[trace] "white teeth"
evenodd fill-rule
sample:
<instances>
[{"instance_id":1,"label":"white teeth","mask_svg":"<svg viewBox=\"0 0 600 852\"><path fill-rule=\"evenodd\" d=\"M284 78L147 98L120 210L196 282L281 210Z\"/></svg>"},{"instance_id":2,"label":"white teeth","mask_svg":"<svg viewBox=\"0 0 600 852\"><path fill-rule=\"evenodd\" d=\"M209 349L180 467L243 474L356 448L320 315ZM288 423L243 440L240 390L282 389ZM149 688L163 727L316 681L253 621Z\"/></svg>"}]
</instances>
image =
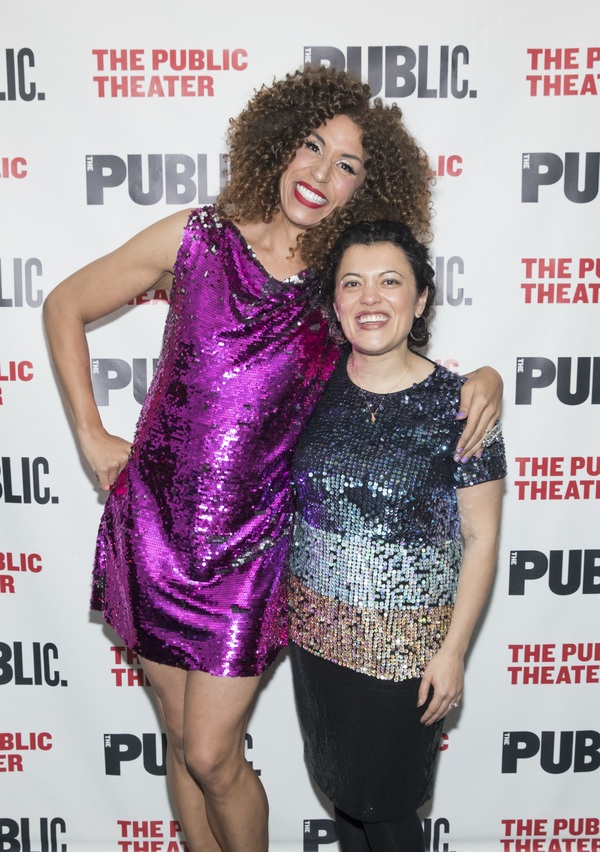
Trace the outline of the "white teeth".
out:
<instances>
[{"instance_id":1,"label":"white teeth","mask_svg":"<svg viewBox=\"0 0 600 852\"><path fill-rule=\"evenodd\" d=\"M327 200L322 196L315 193L309 190L301 184L296 185L297 190L301 196L311 203L322 205L326 204Z\"/></svg>"},{"instance_id":2,"label":"white teeth","mask_svg":"<svg viewBox=\"0 0 600 852\"><path fill-rule=\"evenodd\" d=\"M373 322L381 322L386 320L388 318L384 315L380 314L374 314L372 315L362 315L356 319L360 325L361 324Z\"/></svg>"}]
</instances>

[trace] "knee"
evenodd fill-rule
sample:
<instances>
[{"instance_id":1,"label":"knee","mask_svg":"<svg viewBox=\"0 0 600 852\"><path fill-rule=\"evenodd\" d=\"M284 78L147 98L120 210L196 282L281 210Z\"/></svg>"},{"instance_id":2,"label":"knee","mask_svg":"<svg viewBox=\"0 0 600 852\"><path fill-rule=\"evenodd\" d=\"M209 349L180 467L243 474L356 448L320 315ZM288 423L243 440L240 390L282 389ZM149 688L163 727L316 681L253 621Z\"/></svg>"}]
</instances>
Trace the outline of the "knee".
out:
<instances>
[{"instance_id":1,"label":"knee","mask_svg":"<svg viewBox=\"0 0 600 852\"><path fill-rule=\"evenodd\" d=\"M185 758L188 769L202 787L204 791L213 796L225 796L232 785L245 760L240 750L228 744L224 745L203 738L199 740L185 741Z\"/></svg>"}]
</instances>

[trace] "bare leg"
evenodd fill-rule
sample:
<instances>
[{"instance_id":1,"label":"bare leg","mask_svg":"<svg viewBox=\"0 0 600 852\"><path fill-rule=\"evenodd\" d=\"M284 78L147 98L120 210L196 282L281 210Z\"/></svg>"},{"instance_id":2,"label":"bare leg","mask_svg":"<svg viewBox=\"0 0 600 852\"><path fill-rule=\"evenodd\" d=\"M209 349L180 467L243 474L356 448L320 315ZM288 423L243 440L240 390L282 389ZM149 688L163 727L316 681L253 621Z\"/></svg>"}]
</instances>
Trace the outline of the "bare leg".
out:
<instances>
[{"instance_id":1,"label":"bare leg","mask_svg":"<svg viewBox=\"0 0 600 852\"><path fill-rule=\"evenodd\" d=\"M187 679L184 733L186 762L204 791L208 821L223 852L268 852L268 803L260 780L245 758L244 749L246 728L250 708L260 682L260 677L231 678L215 677L202 672L189 672Z\"/></svg>"},{"instance_id":2,"label":"bare leg","mask_svg":"<svg viewBox=\"0 0 600 852\"><path fill-rule=\"evenodd\" d=\"M184 717L185 695L188 672L183 670L142 659L143 667L152 685L157 699L159 711L168 742L167 757L167 779L190 852L223 852L208 824L203 793L199 785L188 769L184 753Z\"/></svg>"},{"instance_id":3,"label":"bare leg","mask_svg":"<svg viewBox=\"0 0 600 852\"><path fill-rule=\"evenodd\" d=\"M256 774L245 759L244 751L246 727L250 708L260 681L260 677L234 678L214 677L202 672L188 672L142 659L142 663L154 689L168 742L167 761L167 777L190 852L267 852L268 844L267 820L268 806L264 790Z\"/></svg>"}]
</instances>

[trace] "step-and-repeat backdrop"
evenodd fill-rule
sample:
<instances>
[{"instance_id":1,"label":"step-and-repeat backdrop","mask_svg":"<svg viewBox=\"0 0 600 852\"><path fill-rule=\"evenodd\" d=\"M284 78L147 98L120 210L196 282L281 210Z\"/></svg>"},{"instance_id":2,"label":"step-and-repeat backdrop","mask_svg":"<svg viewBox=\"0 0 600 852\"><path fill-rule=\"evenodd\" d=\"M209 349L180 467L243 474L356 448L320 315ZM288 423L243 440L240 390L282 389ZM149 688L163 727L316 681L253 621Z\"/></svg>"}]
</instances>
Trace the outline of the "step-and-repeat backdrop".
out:
<instances>
[{"instance_id":1,"label":"step-and-repeat backdrop","mask_svg":"<svg viewBox=\"0 0 600 852\"><path fill-rule=\"evenodd\" d=\"M375 94L399 104L437 174L434 229L439 301L431 355L458 372L492 363L505 377L504 423L510 463L496 584L469 662L463 706L448 719L433 802L422 812L428 852L587 852L600 849L600 637L598 613L600 586L600 369L599 326L600 6L591 0L427 3L307 4L237 0L222 5L186 0L171 5L155 0L106 0L101 4L31 2L2 8L0 40L0 852L183 852L185 844L166 792L164 742L140 663L88 608L91 563L102 500L76 448L47 354L41 319L42 300L60 279L174 209L210 202L219 192L226 125L257 87L309 61L344 67L367 78ZM306 776L287 660L284 654L267 677L249 728L246 753L270 796L272 849L278 852L325 852L338 849L331 813ZM109 431L130 437L155 364L167 307L164 292L151 292L90 329L91 371L102 416Z\"/></svg>"}]
</instances>

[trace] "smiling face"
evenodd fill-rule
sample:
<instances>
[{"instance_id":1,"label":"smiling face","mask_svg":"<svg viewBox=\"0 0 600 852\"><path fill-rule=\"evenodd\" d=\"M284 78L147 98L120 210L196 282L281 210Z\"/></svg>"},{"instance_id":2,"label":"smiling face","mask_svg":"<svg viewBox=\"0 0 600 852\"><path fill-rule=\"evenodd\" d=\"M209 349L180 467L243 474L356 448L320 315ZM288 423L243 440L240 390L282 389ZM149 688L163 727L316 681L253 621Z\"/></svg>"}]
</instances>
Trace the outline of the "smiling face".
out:
<instances>
[{"instance_id":1,"label":"smiling face","mask_svg":"<svg viewBox=\"0 0 600 852\"><path fill-rule=\"evenodd\" d=\"M280 182L281 213L291 224L302 230L313 227L323 220L337 208L345 205L364 181L366 174L364 166L365 156L361 142L362 132L350 118L344 115L338 115L311 132L282 176Z\"/></svg>"},{"instance_id":2,"label":"smiling face","mask_svg":"<svg viewBox=\"0 0 600 852\"><path fill-rule=\"evenodd\" d=\"M391 243L383 242L370 245L355 244L349 247L342 256L335 279L334 309L345 336L355 351L368 355L378 355L405 350L414 319L423 313L427 298L427 289L419 296L414 273L404 251Z\"/></svg>"}]
</instances>

